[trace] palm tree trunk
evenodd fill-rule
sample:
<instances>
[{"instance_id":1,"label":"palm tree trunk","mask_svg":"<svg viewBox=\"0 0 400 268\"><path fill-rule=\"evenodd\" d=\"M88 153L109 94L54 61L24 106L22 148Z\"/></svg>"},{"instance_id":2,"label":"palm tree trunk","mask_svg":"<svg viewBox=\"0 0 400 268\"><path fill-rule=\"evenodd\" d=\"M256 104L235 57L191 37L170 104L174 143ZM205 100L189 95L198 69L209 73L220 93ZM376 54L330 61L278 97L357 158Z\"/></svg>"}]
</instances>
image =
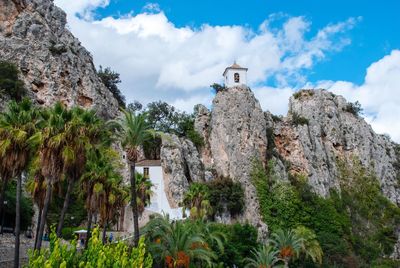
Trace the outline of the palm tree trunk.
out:
<instances>
[{"instance_id":1,"label":"palm tree trunk","mask_svg":"<svg viewBox=\"0 0 400 268\"><path fill-rule=\"evenodd\" d=\"M19 176L17 176L17 180L16 197L16 213L15 226L16 224L15 231L15 244L14 263L14 268L19 268L19 259L20 239L20 208L21 192L21 188L22 174Z\"/></svg>"},{"instance_id":2,"label":"palm tree trunk","mask_svg":"<svg viewBox=\"0 0 400 268\"><path fill-rule=\"evenodd\" d=\"M39 211L37 219L37 224L36 228L35 239L34 250L36 250L37 243L39 235L39 229L41 221L41 216L43 209L44 208L39 205Z\"/></svg>"},{"instance_id":3,"label":"palm tree trunk","mask_svg":"<svg viewBox=\"0 0 400 268\"><path fill-rule=\"evenodd\" d=\"M3 231L4 217L5 217L3 209L5 209L4 208L5 190L7 186L8 179L4 179L3 182L2 189L1 187L0 200L0 216L2 219L1 224L1 228L0 232L2 235Z\"/></svg>"},{"instance_id":4,"label":"palm tree trunk","mask_svg":"<svg viewBox=\"0 0 400 268\"><path fill-rule=\"evenodd\" d=\"M104 246L105 243L106 245L106 230L108 226L108 222L107 224L106 222L103 228L102 240Z\"/></svg>"},{"instance_id":5,"label":"palm tree trunk","mask_svg":"<svg viewBox=\"0 0 400 268\"><path fill-rule=\"evenodd\" d=\"M85 243L85 249L87 249L89 240L90 238L91 232L92 216L92 212L91 208L89 208L88 215L87 231Z\"/></svg>"},{"instance_id":6,"label":"palm tree trunk","mask_svg":"<svg viewBox=\"0 0 400 268\"><path fill-rule=\"evenodd\" d=\"M45 198L41 216L39 229L36 248L38 250L42 249L41 248L42 242L42 238L46 221L46 219L50 202L51 195L52 191L52 180L51 178L47 184L47 185Z\"/></svg>"},{"instance_id":7,"label":"palm tree trunk","mask_svg":"<svg viewBox=\"0 0 400 268\"><path fill-rule=\"evenodd\" d=\"M57 237L61 237L62 229L64 221L65 215L67 211L69 205L70 195L71 195L74 183L74 179L70 179L68 183L67 191L65 197L62 210L61 213L57 229Z\"/></svg>"},{"instance_id":8,"label":"palm tree trunk","mask_svg":"<svg viewBox=\"0 0 400 268\"><path fill-rule=\"evenodd\" d=\"M135 169L135 165L134 161L131 165L130 184L131 182L131 204L133 216L134 228L134 246L137 247L139 242L139 233L138 214L137 199L136 182Z\"/></svg>"}]
</instances>

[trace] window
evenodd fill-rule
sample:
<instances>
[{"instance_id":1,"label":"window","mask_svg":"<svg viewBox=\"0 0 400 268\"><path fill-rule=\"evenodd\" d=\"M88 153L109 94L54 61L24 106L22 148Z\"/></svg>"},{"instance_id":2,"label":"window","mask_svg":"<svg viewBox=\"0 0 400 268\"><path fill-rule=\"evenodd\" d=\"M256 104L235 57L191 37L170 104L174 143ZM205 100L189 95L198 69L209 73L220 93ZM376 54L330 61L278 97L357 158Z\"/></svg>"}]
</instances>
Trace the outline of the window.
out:
<instances>
[{"instance_id":1,"label":"window","mask_svg":"<svg viewBox=\"0 0 400 268\"><path fill-rule=\"evenodd\" d=\"M240 79L239 73L234 73L234 81L235 83L239 83Z\"/></svg>"},{"instance_id":2,"label":"window","mask_svg":"<svg viewBox=\"0 0 400 268\"><path fill-rule=\"evenodd\" d=\"M143 170L143 174L144 178L149 178L149 167L144 167Z\"/></svg>"}]
</instances>

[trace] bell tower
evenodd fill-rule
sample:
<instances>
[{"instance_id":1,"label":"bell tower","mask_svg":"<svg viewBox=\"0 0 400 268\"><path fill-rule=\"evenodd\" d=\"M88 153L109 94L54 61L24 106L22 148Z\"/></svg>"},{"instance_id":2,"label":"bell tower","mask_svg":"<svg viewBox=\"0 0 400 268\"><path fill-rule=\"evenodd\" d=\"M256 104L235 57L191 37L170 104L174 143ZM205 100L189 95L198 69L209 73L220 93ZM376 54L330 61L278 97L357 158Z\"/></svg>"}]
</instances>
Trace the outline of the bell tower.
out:
<instances>
[{"instance_id":1,"label":"bell tower","mask_svg":"<svg viewBox=\"0 0 400 268\"><path fill-rule=\"evenodd\" d=\"M244 68L239 65L235 62L232 66L226 68L223 74L226 88L227 87L232 87L242 85L246 85L247 83L247 72L248 68Z\"/></svg>"}]
</instances>

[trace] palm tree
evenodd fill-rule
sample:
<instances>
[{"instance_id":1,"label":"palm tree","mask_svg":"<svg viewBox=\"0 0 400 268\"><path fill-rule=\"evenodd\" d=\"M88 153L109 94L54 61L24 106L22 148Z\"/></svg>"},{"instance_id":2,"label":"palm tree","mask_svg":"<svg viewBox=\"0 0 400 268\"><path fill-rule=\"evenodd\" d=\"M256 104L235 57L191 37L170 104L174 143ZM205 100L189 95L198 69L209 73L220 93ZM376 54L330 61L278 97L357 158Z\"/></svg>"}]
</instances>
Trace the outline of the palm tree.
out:
<instances>
[{"instance_id":1,"label":"palm tree","mask_svg":"<svg viewBox=\"0 0 400 268\"><path fill-rule=\"evenodd\" d=\"M150 204L150 199L154 192L150 189L154 186L152 183L150 179L144 176L140 173L136 172L136 177L135 175L136 180L137 196L138 212L141 216L146 206Z\"/></svg>"},{"instance_id":2,"label":"palm tree","mask_svg":"<svg viewBox=\"0 0 400 268\"><path fill-rule=\"evenodd\" d=\"M105 127L104 122L99 118L98 118L93 110L86 110L76 107L71 110L72 114L72 118L65 127L65 138L66 136L64 155L64 164L63 171L67 180L67 192L66 190L63 206L61 212L57 229L57 236L60 237L64 221L64 218L68 208L71 194L75 183L83 175L86 159L87 151L92 147L100 143L110 143L112 137Z\"/></svg>"},{"instance_id":3,"label":"palm tree","mask_svg":"<svg viewBox=\"0 0 400 268\"><path fill-rule=\"evenodd\" d=\"M279 229L271 235L272 239L270 240L271 244L275 246L278 250L279 256L284 262L284 267L289 267L289 262L299 254L304 239L298 237L293 230L285 230Z\"/></svg>"},{"instance_id":4,"label":"palm tree","mask_svg":"<svg viewBox=\"0 0 400 268\"><path fill-rule=\"evenodd\" d=\"M30 169L28 173L28 179L26 184L26 188L28 192L30 192L32 197L38 208L38 213L36 226L35 239L35 245L36 245L38 237L40 223L41 215L43 209L46 190L45 182L44 178L41 173L39 166L39 158L35 157L30 166Z\"/></svg>"},{"instance_id":5,"label":"palm tree","mask_svg":"<svg viewBox=\"0 0 400 268\"><path fill-rule=\"evenodd\" d=\"M57 102L52 108L46 110L42 113L43 121L43 126L41 130L36 132L30 139L31 143L39 146L39 164L41 169L41 173L44 177L46 190L44 203L40 220L39 228L37 236L38 237L35 249L41 250L42 239L52 192L54 184L60 179L63 169L65 160L70 158L70 148L66 146L67 136L68 133L65 128L67 124L72 118L72 112L64 107L61 103Z\"/></svg>"},{"instance_id":6,"label":"palm tree","mask_svg":"<svg viewBox=\"0 0 400 268\"><path fill-rule=\"evenodd\" d=\"M161 216L157 215L145 226L144 231L147 240L150 245L150 249L152 256L160 261L169 268L187 268L196 262L203 262L207 263L207 266L211 266L213 260L217 258L215 253L211 251L203 233L196 232L198 231L191 222L179 221L170 221L168 216Z\"/></svg>"},{"instance_id":7,"label":"palm tree","mask_svg":"<svg viewBox=\"0 0 400 268\"><path fill-rule=\"evenodd\" d=\"M146 120L146 114L135 114L130 111L123 110L122 118L121 116L118 121L112 121L118 124L116 124L117 135L119 136L121 143L126 152L127 158L129 162L130 166L130 186L131 202L130 202L132 209L134 225L134 246L137 247L139 240L139 235L138 212L137 199L135 163L137 162L138 158L138 150L141 145L155 136L155 132L149 128L149 126Z\"/></svg>"},{"instance_id":8,"label":"palm tree","mask_svg":"<svg viewBox=\"0 0 400 268\"><path fill-rule=\"evenodd\" d=\"M20 210L21 188L23 172L26 171L30 160L35 150L31 145L29 139L35 133L39 117L39 113L32 103L29 99L24 99L20 102L11 101L6 112L0 115L0 168L3 180L3 192L9 179L15 177L17 178L16 203L15 237L15 244L14 267L19 267L20 224ZM2 195L1 205L3 203L4 194Z\"/></svg>"},{"instance_id":9,"label":"palm tree","mask_svg":"<svg viewBox=\"0 0 400 268\"><path fill-rule=\"evenodd\" d=\"M94 149L89 152L84 174L81 179L82 188L85 199L85 205L88 212L87 235L85 243L85 247L87 247L91 232L91 227L93 214L102 208L103 204L109 197L106 192L107 180L115 176L115 171L120 167L117 152L107 147L100 147Z\"/></svg>"},{"instance_id":10,"label":"palm tree","mask_svg":"<svg viewBox=\"0 0 400 268\"><path fill-rule=\"evenodd\" d=\"M98 203L100 218L100 223L103 228L103 233L102 237L103 243L104 245L106 241L106 231L110 223L114 224L117 223L119 217L126 204L126 199L130 196L123 186L122 176L115 172L111 172L103 185L104 189L103 193L102 198L99 198L99 205Z\"/></svg>"},{"instance_id":11,"label":"palm tree","mask_svg":"<svg viewBox=\"0 0 400 268\"><path fill-rule=\"evenodd\" d=\"M299 252L304 254L306 258L311 258L314 263L322 264L323 251L317 239L317 237L315 233L311 230L303 226L299 226L293 230L296 236L302 240L301 245L301 252Z\"/></svg>"},{"instance_id":12,"label":"palm tree","mask_svg":"<svg viewBox=\"0 0 400 268\"><path fill-rule=\"evenodd\" d=\"M247 268L268 268L277 267L281 266L276 264L282 260L278 257L279 253L277 249L270 245L264 245L257 250L252 251L252 258L245 258L244 261L248 263L244 266Z\"/></svg>"},{"instance_id":13,"label":"palm tree","mask_svg":"<svg viewBox=\"0 0 400 268\"><path fill-rule=\"evenodd\" d=\"M208 187L204 184L200 183L192 183L188 191L185 195L183 201L183 210L190 209L190 219L204 219L208 217L212 213L212 209L209 200L209 191Z\"/></svg>"}]
</instances>

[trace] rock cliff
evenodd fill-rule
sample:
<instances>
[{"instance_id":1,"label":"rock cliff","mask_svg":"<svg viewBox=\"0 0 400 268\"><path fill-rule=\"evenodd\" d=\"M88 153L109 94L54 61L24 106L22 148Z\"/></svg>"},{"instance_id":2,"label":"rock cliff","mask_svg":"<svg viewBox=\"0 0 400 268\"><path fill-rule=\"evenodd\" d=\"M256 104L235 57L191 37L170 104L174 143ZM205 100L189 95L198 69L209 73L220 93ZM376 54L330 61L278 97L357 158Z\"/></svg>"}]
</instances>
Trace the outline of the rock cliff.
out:
<instances>
[{"instance_id":1,"label":"rock cliff","mask_svg":"<svg viewBox=\"0 0 400 268\"><path fill-rule=\"evenodd\" d=\"M386 135L379 135L374 132L369 124L352 109L351 105L341 96L337 96L325 90L302 90L289 99L289 111L287 117L276 121L273 125L275 146L280 156L290 163L289 171L293 173L302 173L308 176L310 184L316 192L322 196L327 196L331 188L339 189L337 160L342 159L350 162L351 158L355 156L360 160L362 165L374 170L381 185L382 191L393 203L400 204L400 193L397 180L398 172L397 168L396 146Z\"/></svg>"},{"instance_id":2,"label":"rock cliff","mask_svg":"<svg viewBox=\"0 0 400 268\"><path fill-rule=\"evenodd\" d=\"M103 117L114 117L118 111L118 105L111 93L102 83L98 77L90 54L70 32L66 27L66 14L49 0L1 0L0 5L0 59L10 61L16 64L21 72L21 78L30 96L40 104L49 105L59 100L67 105L79 105L83 107L94 107Z\"/></svg>"},{"instance_id":3,"label":"rock cliff","mask_svg":"<svg viewBox=\"0 0 400 268\"><path fill-rule=\"evenodd\" d=\"M286 117L277 117L268 112L263 113L258 102L248 88L240 87L227 89L217 93L213 102L212 111L208 111L204 106L198 106L195 128L205 139L205 145L201 151L201 159L204 164L206 177L208 170L213 170L221 176L228 176L241 183L245 190L246 196L246 210L242 218L258 226L262 234L266 229L260 218L258 212L258 204L255 191L249 177L252 159L256 157L265 163L272 158L275 163L275 170L281 180L288 180L289 174L301 174L306 176L313 190L321 196L328 197L331 188L340 190L338 160L350 161L355 156L359 159L362 165L374 171L380 183L382 192L389 200L398 205L400 204L400 194L398 182L399 174L399 148L388 136L376 134L371 127L343 97L335 95L325 90L301 90L289 99L289 111ZM395 247L394 257L400 257L399 242Z\"/></svg>"}]
</instances>

